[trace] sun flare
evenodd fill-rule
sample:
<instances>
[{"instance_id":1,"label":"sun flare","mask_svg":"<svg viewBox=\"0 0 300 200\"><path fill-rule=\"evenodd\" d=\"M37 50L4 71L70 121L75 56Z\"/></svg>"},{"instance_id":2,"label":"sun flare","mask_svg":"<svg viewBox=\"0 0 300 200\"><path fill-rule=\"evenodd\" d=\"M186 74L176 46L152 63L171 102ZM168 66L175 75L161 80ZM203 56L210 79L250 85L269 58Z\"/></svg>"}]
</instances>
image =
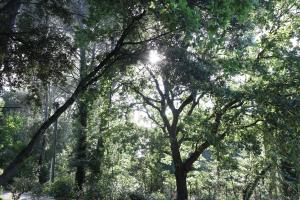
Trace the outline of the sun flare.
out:
<instances>
[{"instance_id":1,"label":"sun flare","mask_svg":"<svg viewBox=\"0 0 300 200\"><path fill-rule=\"evenodd\" d=\"M149 58L148 58L150 63L153 64L155 64L161 61L162 60L162 56L159 54L157 50L150 50L149 54Z\"/></svg>"}]
</instances>

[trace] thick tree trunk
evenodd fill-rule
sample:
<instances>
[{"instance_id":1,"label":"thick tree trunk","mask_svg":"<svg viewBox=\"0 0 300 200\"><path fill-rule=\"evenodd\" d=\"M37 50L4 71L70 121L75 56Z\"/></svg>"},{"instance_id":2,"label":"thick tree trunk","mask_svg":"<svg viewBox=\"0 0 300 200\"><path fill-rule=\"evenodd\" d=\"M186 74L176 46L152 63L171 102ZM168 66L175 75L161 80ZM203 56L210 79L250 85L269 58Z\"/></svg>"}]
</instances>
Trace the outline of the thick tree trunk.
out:
<instances>
[{"instance_id":1,"label":"thick tree trunk","mask_svg":"<svg viewBox=\"0 0 300 200\"><path fill-rule=\"evenodd\" d=\"M78 118L79 123L79 127L77 131L78 135L77 136L77 144L75 152L76 158L76 168L75 181L77 185L77 190L82 191L86 176L85 168L86 158L87 152L86 154L87 146L87 135L86 131L87 125L89 97L88 98L89 92L89 91L79 99L78 104L79 120ZM85 48L81 47L80 50L80 79L84 79L87 75L88 70L87 68L86 57L86 53ZM80 11L81 14L84 15L85 6L83 1L79 1ZM79 20L79 24L80 28L83 28L82 17L80 16L78 22Z\"/></svg>"},{"instance_id":2,"label":"thick tree trunk","mask_svg":"<svg viewBox=\"0 0 300 200\"><path fill-rule=\"evenodd\" d=\"M104 154L104 144L103 137L101 131L100 132L99 137L97 142L97 146L93 154L93 158L89 165L89 166L91 170L91 177L93 178L100 177L101 175L101 166Z\"/></svg>"},{"instance_id":3,"label":"thick tree trunk","mask_svg":"<svg viewBox=\"0 0 300 200\"><path fill-rule=\"evenodd\" d=\"M45 149L46 141L45 136L42 137L40 153L38 161L38 179L40 184L43 184L47 182L47 177L48 177L47 175L48 171L45 166L44 160L45 156Z\"/></svg>"},{"instance_id":4,"label":"thick tree trunk","mask_svg":"<svg viewBox=\"0 0 300 200\"><path fill-rule=\"evenodd\" d=\"M188 192L186 178L187 180L187 172L184 167L181 157L180 151L180 147L176 137L177 129L176 124L178 123L173 123L173 125L168 129L170 142L171 146L171 150L173 162L175 166L175 176L176 180L177 196L177 200L187 200L188 198ZM177 118L175 117L174 116L174 121L177 122Z\"/></svg>"},{"instance_id":5,"label":"thick tree trunk","mask_svg":"<svg viewBox=\"0 0 300 200\"><path fill-rule=\"evenodd\" d=\"M187 200L188 198L187 180L187 174L184 169L183 167L180 167L175 169L176 184L177 190L177 200Z\"/></svg>"}]
</instances>

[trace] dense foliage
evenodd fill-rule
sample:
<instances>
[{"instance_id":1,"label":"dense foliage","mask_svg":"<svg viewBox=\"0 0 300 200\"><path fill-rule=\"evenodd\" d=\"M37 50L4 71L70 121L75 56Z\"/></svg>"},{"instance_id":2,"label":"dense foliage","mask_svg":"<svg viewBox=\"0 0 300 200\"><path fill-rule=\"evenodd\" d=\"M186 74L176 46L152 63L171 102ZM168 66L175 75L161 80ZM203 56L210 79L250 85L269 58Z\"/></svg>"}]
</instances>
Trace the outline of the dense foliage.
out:
<instances>
[{"instance_id":1,"label":"dense foliage","mask_svg":"<svg viewBox=\"0 0 300 200\"><path fill-rule=\"evenodd\" d=\"M13 193L13 198L17 199L24 193L29 193L34 198L50 196L56 199L130 199L134 200L155 199L181 199L299 199L300 157L300 127L299 123L300 99L300 3L296 0L243 0L214 1L194 0L134 0L130 1L102 0L69 0L65 1L49 0L3 0L0 5L0 185Z\"/></svg>"}]
</instances>

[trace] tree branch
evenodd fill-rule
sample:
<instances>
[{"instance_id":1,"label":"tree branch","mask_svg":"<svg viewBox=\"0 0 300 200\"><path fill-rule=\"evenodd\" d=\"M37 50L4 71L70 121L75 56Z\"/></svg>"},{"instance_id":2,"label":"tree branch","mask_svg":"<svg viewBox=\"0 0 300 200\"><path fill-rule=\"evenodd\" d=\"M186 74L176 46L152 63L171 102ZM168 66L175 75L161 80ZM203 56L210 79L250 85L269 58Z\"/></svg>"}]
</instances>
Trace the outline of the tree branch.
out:
<instances>
[{"instance_id":1,"label":"tree branch","mask_svg":"<svg viewBox=\"0 0 300 200\"><path fill-rule=\"evenodd\" d=\"M159 85L159 83L152 71L147 67L146 68L147 70L154 81L155 85L155 86L161 97L161 102L164 101L165 101L165 96Z\"/></svg>"},{"instance_id":2,"label":"tree branch","mask_svg":"<svg viewBox=\"0 0 300 200\"><path fill-rule=\"evenodd\" d=\"M133 88L134 91L140 96L141 96L146 104L154 108L159 112L161 111L159 107L154 104L155 103L152 103L157 101L153 99L144 95L144 94L137 89L135 88Z\"/></svg>"},{"instance_id":3,"label":"tree branch","mask_svg":"<svg viewBox=\"0 0 300 200\"><path fill-rule=\"evenodd\" d=\"M195 98L192 105L191 106L191 107L188 112L186 116L186 117L191 116L195 108L199 103L200 99L204 96L205 93L204 92L200 95L199 96L196 100Z\"/></svg>"},{"instance_id":4,"label":"tree branch","mask_svg":"<svg viewBox=\"0 0 300 200\"><path fill-rule=\"evenodd\" d=\"M124 45L135 45L147 43L157 39L164 36L172 33L178 30L180 29L177 29L177 30L169 31L153 37L140 41L134 42L130 41L126 42L124 42Z\"/></svg>"},{"instance_id":5,"label":"tree branch","mask_svg":"<svg viewBox=\"0 0 300 200\"><path fill-rule=\"evenodd\" d=\"M217 137L217 134L219 130L221 123L222 116L226 113L226 111L232 108L236 108L244 103L236 99L226 104L220 111L215 114L215 118L211 131L210 135L215 136L216 138L215 142L213 143L216 143L224 139L226 135L227 132L225 132L221 134ZM199 146L197 146L194 152L190 154L190 155L184 162L184 167L187 172L191 170L192 168L193 163L196 161L206 148L207 149L212 143L209 141L207 140L204 142Z\"/></svg>"},{"instance_id":6,"label":"tree branch","mask_svg":"<svg viewBox=\"0 0 300 200\"><path fill-rule=\"evenodd\" d=\"M196 102L195 99L195 95L196 97L195 93L191 93L182 103L178 109L178 114L180 114L186 106L193 102L195 102ZM193 106L192 111L194 108L197 104L193 105L195 104L193 103L192 108Z\"/></svg>"}]
</instances>

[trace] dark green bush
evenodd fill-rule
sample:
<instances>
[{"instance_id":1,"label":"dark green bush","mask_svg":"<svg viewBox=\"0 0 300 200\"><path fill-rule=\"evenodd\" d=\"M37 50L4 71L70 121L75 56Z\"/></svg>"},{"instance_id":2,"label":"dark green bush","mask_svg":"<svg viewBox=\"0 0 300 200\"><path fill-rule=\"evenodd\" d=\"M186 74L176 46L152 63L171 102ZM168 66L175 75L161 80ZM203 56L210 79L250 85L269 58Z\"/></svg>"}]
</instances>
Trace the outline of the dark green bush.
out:
<instances>
[{"instance_id":1,"label":"dark green bush","mask_svg":"<svg viewBox=\"0 0 300 200\"><path fill-rule=\"evenodd\" d=\"M69 200L74 198L74 194L73 189L74 191L74 182L69 178L65 178L65 177L57 180L52 184L51 184L49 193L50 193L51 197L52 196L57 200Z\"/></svg>"}]
</instances>

